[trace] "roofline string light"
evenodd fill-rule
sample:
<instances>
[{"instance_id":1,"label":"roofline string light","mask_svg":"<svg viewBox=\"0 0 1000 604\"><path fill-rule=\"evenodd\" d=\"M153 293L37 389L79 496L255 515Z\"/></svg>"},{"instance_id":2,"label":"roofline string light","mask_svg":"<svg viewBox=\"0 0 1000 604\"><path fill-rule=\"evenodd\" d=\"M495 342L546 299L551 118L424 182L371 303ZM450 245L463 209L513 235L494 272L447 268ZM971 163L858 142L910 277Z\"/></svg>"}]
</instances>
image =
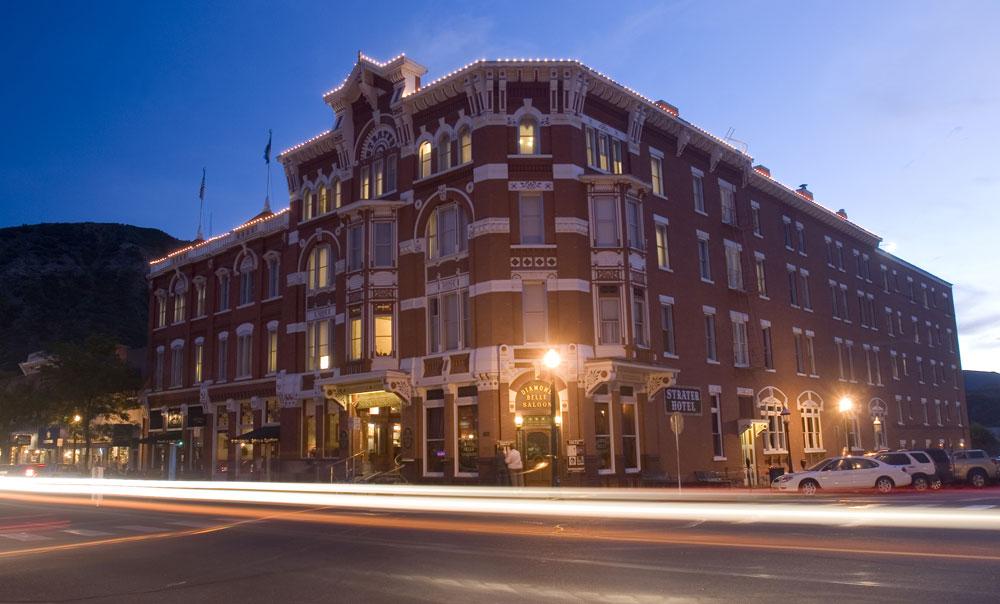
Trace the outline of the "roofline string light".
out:
<instances>
[{"instance_id":1,"label":"roofline string light","mask_svg":"<svg viewBox=\"0 0 1000 604\"><path fill-rule=\"evenodd\" d=\"M150 266L163 262L184 253L204 246L208 244L236 233L257 224L274 219L289 211L290 207L285 207L274 213L266 216L262 216L243 223L224 233L217 235L205 240L174 251L163 257L148 262Z\"/></svg>"}]
</instances>

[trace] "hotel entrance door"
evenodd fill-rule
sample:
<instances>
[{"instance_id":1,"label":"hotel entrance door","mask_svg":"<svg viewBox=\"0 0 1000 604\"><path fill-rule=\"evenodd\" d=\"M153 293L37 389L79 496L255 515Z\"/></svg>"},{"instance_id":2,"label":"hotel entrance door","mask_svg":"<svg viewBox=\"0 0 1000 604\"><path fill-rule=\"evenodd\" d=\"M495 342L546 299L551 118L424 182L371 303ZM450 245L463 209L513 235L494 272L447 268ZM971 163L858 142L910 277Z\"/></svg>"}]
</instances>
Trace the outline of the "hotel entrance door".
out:
<instances>
[{"instance_id":1,"label":"hotel entrance door","mask_svg":"<svg viewBox=\"0 0 1000 604\"><path fill-rule=\"evenodd\" d=\"M395 466L395 460L399 453L401 432L401 419L398 407L371 407L366 409L359 409L358 414L361 421L361 446L363 454L363 473L368 474L393 470Z\"/></svg>"},{"instance_id":2,"label":"hotel entrance door","mask_svg":"<svg viewBox=\"0 0 1000 604\"><path fill-rule=\"evenodd\" d=\"M526 486L550 486L552 477L551 470L552 462L550 458L551 452L551 430L542 428L533 428L525 431L522 452Z\"/></svg>"}]
</instances>

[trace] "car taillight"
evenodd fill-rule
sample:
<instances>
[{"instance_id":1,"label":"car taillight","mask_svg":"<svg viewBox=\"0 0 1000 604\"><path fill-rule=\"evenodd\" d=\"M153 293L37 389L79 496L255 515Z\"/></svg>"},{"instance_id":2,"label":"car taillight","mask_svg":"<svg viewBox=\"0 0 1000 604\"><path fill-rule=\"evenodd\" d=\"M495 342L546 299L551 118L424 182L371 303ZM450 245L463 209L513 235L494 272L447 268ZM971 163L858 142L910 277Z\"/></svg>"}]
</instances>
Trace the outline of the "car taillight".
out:
<instances>
[{"instance_id":1,"label":"car taillight","mask_svg":"<svg viewBox=\"0 0 1000 604\"><path fill-rule=\"evenodd\" d=\"M27 477L31 477L35 476L35 471L33 468L29 468L25 470L25 476Z\"/></svg>"}]
</instances>

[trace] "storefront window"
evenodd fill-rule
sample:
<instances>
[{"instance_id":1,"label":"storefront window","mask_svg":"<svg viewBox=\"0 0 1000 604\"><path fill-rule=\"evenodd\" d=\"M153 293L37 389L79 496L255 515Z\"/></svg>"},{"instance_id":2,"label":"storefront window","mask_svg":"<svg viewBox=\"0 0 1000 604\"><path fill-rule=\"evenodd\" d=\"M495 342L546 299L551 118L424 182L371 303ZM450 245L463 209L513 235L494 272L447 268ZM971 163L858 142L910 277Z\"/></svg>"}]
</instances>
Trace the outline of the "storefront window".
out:
<instances>
[{"instance_id":1,"label":"storefront window","mask_svg":"<svg viewBox=\"0 0 1000 604\"><path fill-rule=\"evenodd\" d=\"M216 457L217 461L222 462L228 461L229 457L229 441L228 434L224 432L219 432L217 439L217 448Z\"/></svg>"},{"instance_id":2,"label":"storefront window","mask_svg":"<svg viewBox=\"0 0 1000 604\"><path fill-rule=\"evenodd\" d=\"M457 442L458 456L458 473L478 474L478 405L474 402L470 404L457 406L458 425Z\"/></svg>"},{"instance_id":3,"label":"storefront window","mask_svg":"<svg viewBox=\"0 0 1000 604\"><path fill-rule=\"evenodd\" d=\"M306 440L306 455L311 458L316 456L316 449L317 445L316 434L316 416L311 414L306 416L306 424L305 428Z\"/></svg>"},{"instance_id":4,"label":"storefront window","mask_svg":"<svg viewBox=\"0 0 1000 604\"><path fill-rule=\"evenodd\" d=\"M280 422L280 405L278 399L268 399L266 402L266 423L273 423L275 424Z\"/></svg>"},{"instance_id":5,"label":"storefront window","mask_svg":"<svg viewBox=\"0 0 1000 604\"><path fill-rule=\"evenodd\" d=\"M325 418L324 433L324 456L329 457L335 456L339 453L340 443L339 437L340 427L340 419L339 408L331 403L328 406Z\"/></svg>"},{"instance_id":6,"label":"storefront window","mask_svg":"<svg viewBox=\"0 0 1000 604\"><path fill-rule=\"evenodd\" d=\"M595 402L595 428L597 460L599 472L613 472L611 433L610 404L607 402Z\"/></svg>"},{"instance_id":7,"label":"storefront window","mask_svg":"<svg viewBox=\"0 0 1000 604\"><path fill-rule=\"evenodd\" d=\"M622 429L623 451L625 470L630 471L639 470L638 460L636 404L633 402L622 404Z\"/></svg>"},{"instance_id":8,"label":"storefront window","mask_svg":"<svg viewBox=\"0 0 1000 604\"><path fill-rule=\"evenodd\" d=\"M444 407L430 407L425 409L425 474L443 474L443 461L445 457Z\"/></svg>"}]
</instances>

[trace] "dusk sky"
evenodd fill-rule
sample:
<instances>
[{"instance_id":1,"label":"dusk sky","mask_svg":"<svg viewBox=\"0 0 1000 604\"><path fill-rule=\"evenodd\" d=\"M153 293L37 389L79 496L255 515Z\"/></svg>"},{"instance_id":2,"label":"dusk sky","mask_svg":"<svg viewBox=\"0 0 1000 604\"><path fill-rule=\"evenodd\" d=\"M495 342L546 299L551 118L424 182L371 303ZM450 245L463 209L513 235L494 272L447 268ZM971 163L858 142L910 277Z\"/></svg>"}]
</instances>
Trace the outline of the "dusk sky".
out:
<instances>
[{"instance_id":1,"label":"dusk sky","mask_svg":"<svg viewBox=\"0 0 1000 604\"><path fill-rule=\"evenodd\" d=\"M6 4L0 31L0 113L3 117L3 143L0 147L0 226L71 221L119 222L159 228L185 240L195 236L198 214L198 187L203 166L207 168L207 202L216 234L259 212L266 187L262 154L268 128L274 129L274 154L331 126L332 113L320 96L345 78L359 51L382 60L403 52L429 69L427 81L481 57L574 57L648 96L678 105L683 117L722 137L729 131L780 181L795 186L805 182L825 207L846 209L852 220L883 237L885 248L955 284L964 368L1000 371L1000 271L986 244L1000 236L1000 40L1000 3L850 2L629 3L581 2L500 11L505 3L387 3L227 2L188 4L47 2ZM282 171L273 167L275 208L288 204Z\"/></svg>"}]
</instances>

